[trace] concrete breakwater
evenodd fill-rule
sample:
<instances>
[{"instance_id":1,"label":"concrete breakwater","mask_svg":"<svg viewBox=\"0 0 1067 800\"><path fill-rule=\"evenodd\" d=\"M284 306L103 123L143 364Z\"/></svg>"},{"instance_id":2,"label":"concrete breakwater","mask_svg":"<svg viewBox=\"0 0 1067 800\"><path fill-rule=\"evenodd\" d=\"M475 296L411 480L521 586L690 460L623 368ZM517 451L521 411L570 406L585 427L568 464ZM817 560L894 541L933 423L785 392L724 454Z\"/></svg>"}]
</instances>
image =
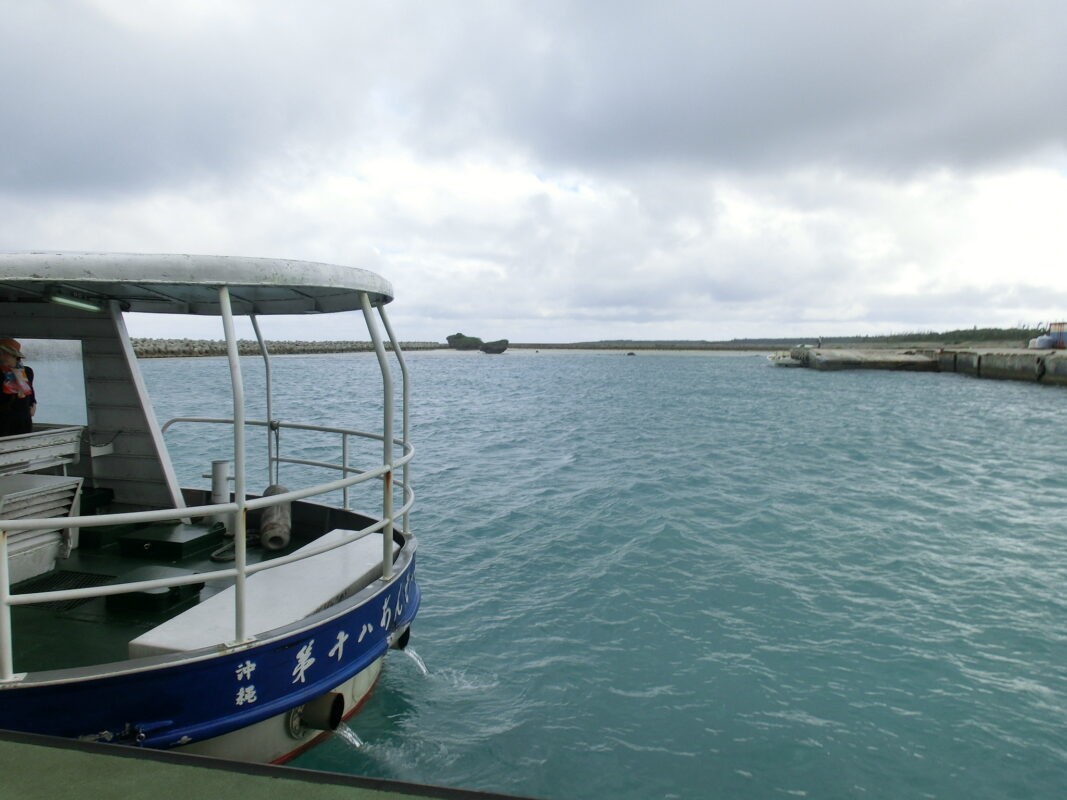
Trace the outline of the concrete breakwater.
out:
<instances>
[{"instance_id":1,"label":"concrete breakwater","mask_svg":"<svg viewBox=\"0 0 1067 800\"><path fill-rule=\"evenodd\" d=\"M715 342L700 340L607 340L601 341L566 343L525 343L509 342L509 349L564 350L627 351L717 351L736 352L740 351L763 352L776 347L788 347L787 342L768 342L761 340L756 343L748 341L735 341Z\"/></svg>"},{"instance_id":2,"label":"concrete breakwater","mask_svg":"<svg viewBox=\"0 0 1067 800\"><path fill-rule=\"evenodd\" d=\"M911 349L902 351L884 350L840 350L803 347L795 347L790 350L789 356L802 366L819 370L874 369L943 372L952 372L983 378L1018 380L1055 385L1067 385L1067 350L997 349L939 349L933 350Z\"/></svg>"},{"instance_id":3,"label":"concrete breakwater","mask_svg":"<svg viewBox=\"0 0 1067 800\"><path fill-rule=\"evenodd\" d=\"M162 339L142 338L133 338L132 343L136 355L142 358L165 357L195 357L226 356L226 342L219 340ZM269 341L265 343L271 355L364 352L373 351L373 343L368 341ZM400 348L405 351L441 349L446 346L436 342L400 342ZM253 340L238 340L238 350L240 355L260 355L259 344ZM386 349L391 349L391 343L385 342Z\"/></svg>"}]
</instances>

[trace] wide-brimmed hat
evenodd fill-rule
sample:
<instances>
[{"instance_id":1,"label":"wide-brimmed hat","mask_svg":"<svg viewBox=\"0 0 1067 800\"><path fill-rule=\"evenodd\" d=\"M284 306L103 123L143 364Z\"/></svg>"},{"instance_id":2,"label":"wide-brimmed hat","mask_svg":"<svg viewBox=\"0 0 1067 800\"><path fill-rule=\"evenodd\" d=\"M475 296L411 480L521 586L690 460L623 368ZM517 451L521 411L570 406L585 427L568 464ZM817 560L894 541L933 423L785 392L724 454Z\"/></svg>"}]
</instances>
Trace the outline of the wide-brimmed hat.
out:
<instances>
[{"instance_id":1,"label":"wide-brimmed hat","mask_svg":"<svg viewBox=\"0 0 1067 800\"><path fill-rule=\"evenodd\" d=\"M17 358L25 358L25 356L21 349L21 345L17 340L10 338L0 339L0 352L7 353Z\"/></svg>"}]
</instances>

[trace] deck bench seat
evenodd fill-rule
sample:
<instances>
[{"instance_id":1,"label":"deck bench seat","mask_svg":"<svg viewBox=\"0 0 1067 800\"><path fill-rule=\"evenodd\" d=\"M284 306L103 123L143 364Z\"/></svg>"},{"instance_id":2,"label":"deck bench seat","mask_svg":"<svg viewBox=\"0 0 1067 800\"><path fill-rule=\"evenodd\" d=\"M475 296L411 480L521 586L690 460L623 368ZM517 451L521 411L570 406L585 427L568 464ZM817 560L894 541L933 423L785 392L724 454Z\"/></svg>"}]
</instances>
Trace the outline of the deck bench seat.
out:
<instances>
[{"instance_id":1,"label":"deck bench seat","mask_svg":"<svg viewBox=\"0 0 1067 800\"><path fill-rule=\"evenodd\" d=\"M246 581L246 631L250 636L275 629L307 617L359 591L381 576L382 534L372 533L348 545L289 564L250 575ZM230 586L193 607L130 641L128 654L133 658L189 651L234 640L235 588ZM355 532L336 528L296 551L300 552L320 547Z\"/></svg>"},{"instance_id":2,"label":"deck bench seat","mask_svg":"<svg viewBox=\"0 0 1067 800\"><path fill-rule=\"evenodd\" d=\"M69 516L77 504L83 478L75 477L29 474L0 474L0 519L11 520L47 518L54 518L56 527L43 530L14 530L8 532L8 554L9 580L13 584L50 572L56 567L57 559L67 557L78 542L77 530L63 528L64 518Z\"/></svg>"}]
</instances>

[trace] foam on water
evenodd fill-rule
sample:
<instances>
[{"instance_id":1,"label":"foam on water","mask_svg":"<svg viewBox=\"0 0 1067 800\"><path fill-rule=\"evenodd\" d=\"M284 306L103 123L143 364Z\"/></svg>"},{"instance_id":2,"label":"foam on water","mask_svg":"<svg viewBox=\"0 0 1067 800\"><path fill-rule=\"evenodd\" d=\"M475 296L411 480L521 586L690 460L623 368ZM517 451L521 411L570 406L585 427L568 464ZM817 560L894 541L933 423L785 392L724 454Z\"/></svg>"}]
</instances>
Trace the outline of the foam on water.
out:
<instances>
[{"instance_id":1,"label":"foam on water","mask_svg":"<svg viewBox=\"0 0 1067 800\"><path fill-rule=\"evenodd\" d=\"M1067 634L1067 537L1062 459L1067 390L936 374L775 370L764 359L509 352L502 357L408 354L418 400L413 412L415 515L423 604L411 637L434 671L418 675L391 653L375 693L356 719L369 744L360 750L333 740L298 759L298 766L550 798L747 797L1056 797L1067 780ZM374 355L279 358L275 406L282 418L373 430L380 411ZM179 384L183 393L158 415L227 415L216 403L229 386L222 359L148 361L144 367L155 394ZM204 440L175 431L179 474L197 486L211 458Z\"/></svg>"}]
</instances>

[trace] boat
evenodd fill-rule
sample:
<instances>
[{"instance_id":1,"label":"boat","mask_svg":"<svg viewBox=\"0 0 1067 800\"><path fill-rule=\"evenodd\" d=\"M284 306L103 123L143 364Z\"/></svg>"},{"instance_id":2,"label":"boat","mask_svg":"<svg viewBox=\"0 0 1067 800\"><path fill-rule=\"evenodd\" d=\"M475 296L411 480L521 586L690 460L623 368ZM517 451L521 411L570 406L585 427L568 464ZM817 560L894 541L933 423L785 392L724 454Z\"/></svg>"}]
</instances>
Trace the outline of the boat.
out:
<instances>
[{"instance_id":1,"label":"boat","mask_svg":"<svg viewBox=\"0 0 1067 800\"><path fill-rule=\"evenodd\" d=\"M1050 323L1048 332L1037 337L1033 338L1028 341L1028 349L1062 349L1067 348L1067 322L1058 322L1054 323Z\"/></svg>"},{"instance_id":2,"label":"boat","mask_svg":"<svg viewBox=\"0 0 1067 800\"><path fill-rule=\"evenodd\" d=\"M0 729L262 762L282 763L325 737L359 709L374 688L388 650L406 646L421 597L415 574L416 539L410 531L411 490L407 367L384 308L394 297L389 281L365 269L278 259L213 256L32 252L0 254L1 334L27 345L54 339L75 344L85 385L67 387L72 397L84 390L84 414L67 422L34 423L32 432L0 438ZM371 432L286 421L273 412L272 361L258 324L261 316L360 311L381 372L381 429ZM233 398L220 398L218 416L157 420L126 326L125 312L209 315L221 318ZM178 428L194 434L212 487L179 487L166 443ZM243 372L262 362L266 419L248 418ZM234 319L246 314L258 340L259 357L239 358ZM37 375L37 396L58 396L64 389L43 385ZM399 391L392 372L399 365ZM356 450L367 462L352 462Z\"/></svg>"}]
</instances>

